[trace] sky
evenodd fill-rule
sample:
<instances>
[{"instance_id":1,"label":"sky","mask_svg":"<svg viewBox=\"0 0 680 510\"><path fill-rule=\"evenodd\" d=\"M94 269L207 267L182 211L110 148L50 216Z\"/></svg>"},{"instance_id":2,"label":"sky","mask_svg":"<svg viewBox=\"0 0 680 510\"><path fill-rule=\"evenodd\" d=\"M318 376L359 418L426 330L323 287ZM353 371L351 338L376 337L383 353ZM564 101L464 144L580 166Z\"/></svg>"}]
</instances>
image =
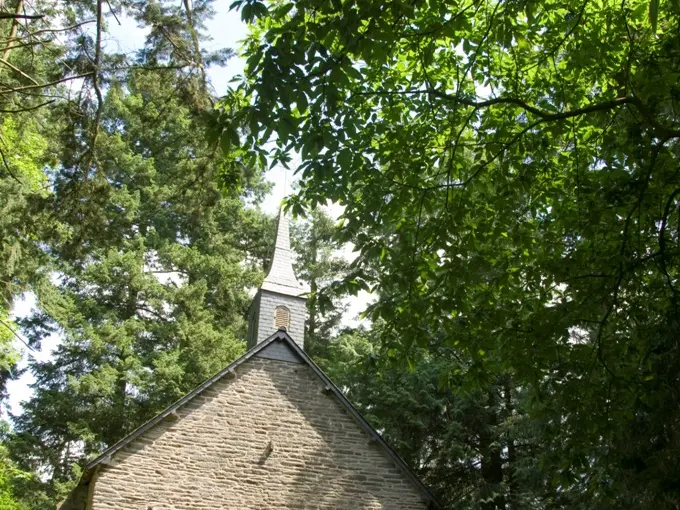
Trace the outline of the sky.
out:
<instances>
[{"instance_id":1,"label":"sky","mask_svg":"<svg viewBox=\"0 0 680 510\"><path fill-rule=\"evenodd\" d=\"M210 50L230 48L238 52L247 33L247 25L241 21L239 12L227 10L230 2L216 2L216 15L207 23L206 31L212 39L202 43L203 48ZM124 17L119 17L120 25L112 18L108 19L108 33L104 40L107 51L130 53L143 46L146 35L146 31L138 27L134 20ZM271 194L266 198L261 206L266 213L272 214L276 213L284 197L289 194L294 177L293 172L282 167L275 167L267 172L267 177L274 185ZM245 60L237 56L230 59L225 67L208 69L209 80L219 96L226 92L232 79L243 72ZM33 394L29 384L34 383L34 377L26 371L19 379L8 382L8 406L11 414L19 414L21 410L21 402L27 400ZM29 352L19 341L15 342L25 355L19 367L26 367L29 356L42 362L49 359L52 351L60 343L60 336L56 334L44 339L40 351ZM346 325L355 325L360 322L358 316L371 298L366 292L348 302L348 308L345 321ZM35 305L35 296L29 293L17 301L12 311L14 318L28 316ZM327 209L331 215L337 217L341 212L341 207L335 204L329 204ZM347 258L355 258L349 245L341 254Z\"/></svg>"}]
</instances>

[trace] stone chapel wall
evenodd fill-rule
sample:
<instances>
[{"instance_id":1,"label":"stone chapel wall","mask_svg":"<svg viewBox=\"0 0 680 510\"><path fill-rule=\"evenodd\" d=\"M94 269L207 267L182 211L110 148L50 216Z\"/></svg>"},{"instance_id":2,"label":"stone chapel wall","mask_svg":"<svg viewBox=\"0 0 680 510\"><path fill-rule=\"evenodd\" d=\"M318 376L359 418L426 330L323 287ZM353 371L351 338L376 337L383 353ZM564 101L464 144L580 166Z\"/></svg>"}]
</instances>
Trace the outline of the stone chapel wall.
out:
<instances>
[{"instance_id":1,"label":"stone chapel wall","mask_svg":"<svg viewBox=\"0 0 680 510\"><path fill-rule=\"evenodd\" d=\"M130 510L301 509L306 508L423 510L427 506L418 490L379 445L371 442L369 436L352 418L307 365L254 357L237 368L235 378L225 377L114 455L110 464L100 467L91 493L93 510Z\"/></svg>"}]
</instances>

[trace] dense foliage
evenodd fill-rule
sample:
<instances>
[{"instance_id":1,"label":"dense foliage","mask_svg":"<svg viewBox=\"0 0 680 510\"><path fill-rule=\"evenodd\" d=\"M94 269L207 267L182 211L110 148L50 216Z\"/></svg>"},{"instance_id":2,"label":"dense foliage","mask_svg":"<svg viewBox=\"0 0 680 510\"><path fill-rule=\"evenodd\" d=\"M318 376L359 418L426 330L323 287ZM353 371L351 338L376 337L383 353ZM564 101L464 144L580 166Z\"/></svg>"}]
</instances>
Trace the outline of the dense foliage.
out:
<instances>
[{"instance_id":1,"label":"dense foliage","mask_svg":"<svg viewBox=\"0 0 680 510\"><path fill-rule=\"evenodd\" d=\"M345 284L349 291L367 287L381 294L371 316L384 322L382 349L417 366L419 357L438 364L452 348L461 361L446 363L457 387L486 393L491 407L504 396L503 380L523 396L509 415L527 420L528 438L506 437L492 448L477 448L481 479L498 484L496 495L477 495L487 507L674 508L680 500L679 364L678 264L680 176L678 172L680 37L678 2L558 2L471 0L460 1L279 1L269 3L245 0L234 3L254 26L246 51L248 66L242 87L223 103L251 105L222 126L223 137L243 128L255 155L286 163L294 150L301 156L301 193L291 204L293 210L330 199L344 204L344 238L353 241L361 254ZM526 466L511 456L521 445L539 468L532 497L518 501L513 487ZM420 458L421 470L428 475L447 461ZM452 465L445 473L450 481L457 470ZM451 505L466 499L450 495ZM274 150L263 143L274 139Z\"/></svg>"},{"instance_id":2,"label":"dense foliage","mask_svg":"<svg viewBox=\"0 0 680 510\"><path fill-rule=\"evenodd\" d=\"M271 223L254 210L246 210L239 193L219 190L217 175L221 170L222 157L211 148L188 108L172 97L178 85L169 80L160 83L154 73L138 72L127 80L126 88L111 87L106 97L98 150L101 166L76 214L68 211L62 218L60 235L52 241L57 281L43 282L35 289L40 303L40 314L23 322L28 335L37 343L43 333L57 329L64 337L50 360L30 367L37 378L34 396L15 423L23 447L40 462L48 458L57 480L69 475L70 464L116 441L235 358L243 351L244 319L249 302L247 290L257 285L267 246L259 242L271 229ZM56 180L54 200L59 201L74 183L61 174Z\"/></svg>"}]
</instances>

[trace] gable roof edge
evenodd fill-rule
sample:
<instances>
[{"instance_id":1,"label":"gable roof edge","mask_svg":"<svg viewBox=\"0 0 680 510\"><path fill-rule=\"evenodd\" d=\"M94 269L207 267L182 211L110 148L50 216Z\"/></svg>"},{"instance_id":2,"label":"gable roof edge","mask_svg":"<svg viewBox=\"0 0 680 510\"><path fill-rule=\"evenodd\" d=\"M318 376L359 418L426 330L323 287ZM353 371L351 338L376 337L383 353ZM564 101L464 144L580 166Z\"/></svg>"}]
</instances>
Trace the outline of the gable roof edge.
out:
<instances>
[{"instance_id":1,"label":"gable roof edge","mask_svg":"<svg viewBox=\"0 0 680 510\"><path fill-rule=\"evenodd\" d=\"M389 445L375 429L352 404L332 381L291 337L283 330L279 330L268 338L255 346L225 368L215 374L178 400L107 449L85 466L84 479L86 474L126 446L135 439L162 421L169 415L204 391L269 345L276 341L285 341L288 345L313 371L324 383L329 391L333 393L340 402L375 442L381 446L396 465L418 489L422 495L433 508L442 508L441 504L430 490L420 479L397 453Z\"/></svg>"},{"instance_id":2,"label":"gable roof edge","mask_svg":"<svg viewBox=\"0 0 680 510\"><path fill-rule=\"evenodd\" d=\"M342 392L311 358L295 342L285 331L279 331L292 349L305 361L320 379L325 383L327 388L332 392L371 437L374 440L379 444L392 459L395 463L419 490L425 499L429 501L435 508L442 508L441 504L430 490L405 462L397 452L392 449L392 448L344 395Z\"/></svg>"},{"instance_id":3,"label":"gable roof edge","mask_svg":"<svg viewBox=\"0 0 680 510\"><path fill-rule=\"evenodd\" d=\"M145 432L160 422L173 412L231 372L241 364L249 359L274 341L279 340L284 332L278 331L262 342L253 347L225 368L218 372L152 418L138 427L116 443L111 446L84 467L87 472L109 457L114 454Z\"/></svg>"}]
</instances>

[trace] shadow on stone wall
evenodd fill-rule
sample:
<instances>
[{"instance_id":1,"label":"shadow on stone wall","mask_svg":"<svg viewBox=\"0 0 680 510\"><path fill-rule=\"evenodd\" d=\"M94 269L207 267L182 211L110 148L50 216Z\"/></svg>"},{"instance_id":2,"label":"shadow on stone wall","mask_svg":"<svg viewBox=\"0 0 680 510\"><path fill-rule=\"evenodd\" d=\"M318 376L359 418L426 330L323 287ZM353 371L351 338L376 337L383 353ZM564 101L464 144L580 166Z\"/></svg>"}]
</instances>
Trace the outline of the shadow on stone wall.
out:
<instances>
[{"instance_id":1,"label":"shadow on stone wall","mask_svg":"<svg viewBox=\"0 0 680 510\"><path fill-rule=\"evenodd\" d=\"M305 422L305 428L316 432L309 442L314 447L300 452L287 451L284 443L280 448L280 457L296 457L302 467L291 481L289 486L290 490L285 490L284 508L386 509L426 508L419 495L401 471L347 410L307 365L299 365L298 374L301 384L298 388L278 378L272 378L272 384L279 392L281 398L289 402L302 416ZM271 469L276 469L277 451L276 440L272 439L271 452L267 461L272 461ZM278 441L285 442L285 434Z\"/></svg>"}]
</instances>

